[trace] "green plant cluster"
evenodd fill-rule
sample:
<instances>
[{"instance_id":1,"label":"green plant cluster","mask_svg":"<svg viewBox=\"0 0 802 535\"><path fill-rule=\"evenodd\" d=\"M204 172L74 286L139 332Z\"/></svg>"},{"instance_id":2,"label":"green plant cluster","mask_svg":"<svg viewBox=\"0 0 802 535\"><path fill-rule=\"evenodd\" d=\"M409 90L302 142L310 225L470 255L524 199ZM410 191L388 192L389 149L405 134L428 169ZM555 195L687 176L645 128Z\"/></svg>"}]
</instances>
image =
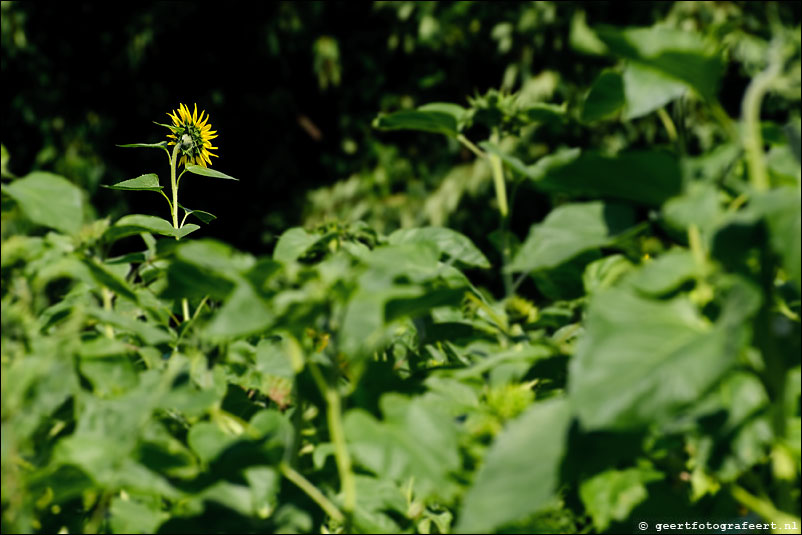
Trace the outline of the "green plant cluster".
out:
<instances>
[{"instance_id":1,"label":"green plant cluster","mask_svg":"<svg viewBox=\"0 0 802 535\"><path fill-rule=\"evenodd\" d=\"M129 214L117 220L85 220L85 192L65 178L38 170L18 179L7 173L8 154L3 150L2 333L2 511L4 532L208 533L213 532L355 533L634 532L679 519L723 524L774 523L776 532L800 529L800 220L799 31L776 23L767 39L754 38L739 53L694 31L663 25L642 28L588 27L579 15L571 23L570 46L608 62L578 102L544 102L502 89L474 95L467 104L433 103L376 117L374 127L446 136L470 154L496 199L483 208L500 223L491 232L500 254L483 251L465 235L446 226L414 226L387 232L363 222L332 221L283 231L271 256L258 257L216 240L196 238L200 225L173 223L151 215ZM605 133L647 116L665 132L647 146L563 144L533 158L527 147L533 132L572 128ZM754 70L736 120L717 101L725 69L737 60ZM119 190L162 191L157 177L146 175L114 185ZM549 201L541 214L515 200L519 189L532 188ZM529 222L528 235L516 237L509 222L522 211ZM485 276L503 280L503 294L495 295L476 281ZM784 103L769 121L760 115L768 97ZM323 41L319 52L337 58L337 48ZM197 181L229 177L206 169Z\"/></svg>"}]
</instances>

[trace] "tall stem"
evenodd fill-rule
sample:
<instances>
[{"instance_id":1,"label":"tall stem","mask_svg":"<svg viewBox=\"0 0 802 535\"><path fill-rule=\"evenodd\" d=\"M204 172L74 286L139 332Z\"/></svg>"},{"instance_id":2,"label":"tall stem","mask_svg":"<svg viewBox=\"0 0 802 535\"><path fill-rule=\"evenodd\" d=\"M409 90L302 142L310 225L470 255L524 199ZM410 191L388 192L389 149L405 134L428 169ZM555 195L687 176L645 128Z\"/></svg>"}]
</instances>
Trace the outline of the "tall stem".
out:
<instances>
[{"instance_id":1,"label":"tall stem","mask_svg":"<svg viewBox=\"0 0 802 535\"><path fill-rule=\"evenodd\" d=\"M171 208L172 224L175 229L179 229L178 220L178 188L176 176L176 162L181 143L182 142L177 142L174 148L170 159L171 171L172 203Z\"/></svg>"},{"instance_id":2,"label":"tall stem","mask_svg":"<svg viewBox=\"0 0 802 535\"><path fill-rule=\"evenodd\" d=\"M178 222L178 185L176 175L177 156L183 140L176 143L170 158L171 174L172 202L171 206L172 226L177 230L180 228ZM182 300L182 313L185 322L190 320L190 315L188 301L185 297ZM179 239L177 235L176 237L177 241Z\"/></svg>"},{"instance_id":3,"label":"tall stem","mask_svg":"<svg viewBox=\"0 0 802 535\"><path fill-rule=\"evenodd\" d=\"M746 89L742 103L742 115L744 123L743 145L745 150L751 186L757 191L767 191L770 184L763 151L763 142L760 121L760 111L763 98L781 72L782 60L779 49L780 44L776 42L771 44L769 62L766 69L754 77L752 81Z\"/></svg>"}]
</instances>

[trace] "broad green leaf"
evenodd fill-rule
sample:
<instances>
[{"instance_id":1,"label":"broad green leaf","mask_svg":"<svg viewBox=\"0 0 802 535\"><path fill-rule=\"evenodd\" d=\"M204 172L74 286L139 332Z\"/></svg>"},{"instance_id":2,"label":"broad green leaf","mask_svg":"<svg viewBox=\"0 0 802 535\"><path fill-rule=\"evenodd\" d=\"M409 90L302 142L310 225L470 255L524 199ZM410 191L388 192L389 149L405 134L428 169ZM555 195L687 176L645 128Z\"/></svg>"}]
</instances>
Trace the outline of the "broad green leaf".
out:
<instances>
[{"instance_id":1,"label":"broad green leaf","mask_svg":"<svg viewBox=\"0 0 802 535\"><path fill-rule=\"evenodd\" d=\"M102 187L117 190L142 191L160 191L164 187L159 184L159 176L153 173L149 173L136 178L127 180L111 185L101 185Z\"/></svg>"},{"instance_id":2,"label":"broad green leaf","mask_svg":"<svg viewBox=\"0 0 802 535\"><path fill-rule=\"evenodd\" d=\"M621 254L614 254L595 261L587 265L582 276L583 286L586 294L591 295L614 285L624 276L635 268L634 264Z\"/></svg>"},{"instance_id":3,"label":"broad green leaf","mask_svg":"<svg viewBox=\"0 0 802 535\"><path fill-rule=\"evenodd\" d=\"M383 130L413 130L444 134L453 137L459 134L458 126L458 122L452 111L447 112L441 111L428 111L420 110L409 110L399 111L389 115L380 116L375 119L373 123L373 127Z\"/></svg>"},{"instance_id":4,"label":"broad green leaf","mask_svg":"<svg viewBox=\"0 0 802 535\"><path fill-rule=\"evenodd\" d=\"M761 297L752 287L737 284L723 304L718 324L712 326L702 318L688 299L683 296L666 301L657 301L640 297L628 290L615 288L593 297L587 312L586 331L577 346L575 355L570 365L569 382L570 397L584 428L590 430L602 428L637 429L655 422L664 422L685 406L697 399L728 370L737 362L737 354L744 339L736 334L742 331L742 322L756 311Z\"/></svg>"},{"instance_id":5,"label":"broad green leaf","mask_svg":"<svg viewBox=\"0 0 802 535\"><path fill-rule=\"evenodd\" d=\"M212 320L204 333L214 338L233 338L258 332L265 329L275 321L274 315L267 304L260 298L250 283L242 281L234 290Z\"/></svg>"},{"instance_id":6,"label":"broad green leaf","mask_svg":"<svg viewBox=\"0 0 802 535\"><path fill-rule=\"evenodd\" d=\"M233 280L237 279L238 275L243 273L252 268L256 262L253 256L239 251L225 243L209 239L203 239L181 243L175 250L176 257L186 262Z\"/></svg>"},{"instance_id":7,"label":"broad green leaf","mask_svg":"<svg viewBox=\"0 0 802 535\"><path fill-rule=\"evenodd\" d=\"M661 255L645 264L628 279L629 283L639 291L645 294L656 296L664 295L679 288L682 284L695 276L698 269L691 252L686 249L676 248Z\"/></svg>"},{"instance_id":8,"label":"broad green leaf","mask_svg":"<svg viewBox=\"0 0 802 535\"><path fill-rule=\"evenodd\" d=\"M159 526L171 516L166 511L162 511L160 501L147 503L130 498L126 494L126 499L116 495L112 500L109 510L109 521L112 533L156 533Z\"/></svg>"},{"instance_id":9,"label":"broad green leaf","mask_svg":"<svg viewBox=\"0 0 802 535\"><path fill-rule=\"evenodd\" d=\"M83 194L81 189L63 177L51 173L40 171L35 171L9 184L2 184L2 192L10 196L15 200L26 217L36 224L55 229L70 234L77 234L82 227L83 215Z\"/></svg>"},{"instance_id":10,"label":"broad green leaf","mask_svg":"<svg viewBox=\"0 0 802 535\"><path fill-rule=\"evenodd\" d=\"M187 164L185 167L186 170L194 174L210 177L217 178L232 180L238 181L240 179L235 178L216 170L209 168L196 165Z\"/></svg>"},{"instance_id":11,"label":"broad green leaf","mask_svg":"<svg viewBox=\"0 0 802 535\"><path fill-rule=\"evenodd\" d=\"M535 180L536 187L551 192L560 192L575 196L618 199L632 201L651 206L658 206L671 197L680 193L682 177L679 165L675 157L667 152L655 151L631 151L612 156L586 152L569 161L564 165L550 167L543 177Z\"/></svg>"},{"instance_id":12,"label":"broad green leaf","mask_svg":"<svg viewBox=\"0 0 802 535\"><path fill-rule=\"evenodd\" d=\"M199 422L192 426L187 435L187 442L189 446L198 456L203 463L209 463L219 456L224 450L239 439L235 436L227 433L220 428L215 422Z\"/></svg>"},{"instance_id":13,"label":"broad green leaf","mask_svg":"<svg viewBox=\"0 0 802 535\"><path fill-rule=\"evenodd\" d=\"M623 84L626 110L623 117L626 121L646 115L687 93L687 86L657 71L635 64L629 64L623 72Z\"/></svg>"},{"instance_id":14,"label":"broad green leaf","mask_svg":"<svg viewBox=\"0 0 802 535\"><path fill-rule=\"evenodd\" d=\"M439 227L423 227L421 228L399 229L391 234L388 238L390 244L412 243L424 241L430 241L436 245L439 252L449 258L468 266L490 268L490 263L481 251L465 236L451 229Z\"/></svg>"},{"instance_id":15,"label":"broad green leaf","mask_svg":"<svg viewBox=\"0 0 802 535\"><path fill-rule=\"evenodd\" d=\"M638 468L621 470L607 470L582 482L579 491L580 496L596 527L599 532L605 531L612 521L624 521L633 509L649 496L645 484L663 479L664 474L651 468Z\"/></svg>"},{"instance_id":16,"label":"broad green leaf","mask_svg":"<svg viewBox=\"0 0 802 535\"><path fill-rule=\"evenodd\" d=\"M621 75L615 71L607 70L601 73L593 83L584 101L580 117L582 121L588 123L615 116L626 104L624 89L624 83Z\"/></svg>"},{"instance_id":17,"label":"broad green leaf","mask_svg":"<svg viewBox=\"0 0 802 535\"><path fill-rule=\"evenodd\" d=\"M560 467L564 454L571 413L569 403L564 399L555 399L535 403L506 427L490 447L471 487L464 498L456 529L456 533L491 533L505 526L522 520L539 511L553 499L558 486Z\"/></svg>"},{"instance_id":18,"label":"broad green leaf","mask_svg":"<svg viewBox=\"0 0 802 535\"><path fill-rule=\"evenodd\" d=\"M689 31L659 26L623 29L605 26L595 28L597 37L608 47L610 52L636 63L645 68L655 70L694 89L706 100L711 100L716 97L721 76L723 72L723 64L711 45L705 42L699 34Z\"/></svg>"},{"instance_id":19,"label":"broad green leaf","mask_svg":"<svg viewBox=\"0 0 802 535\"><path fill-rule=\"evenodd\" d=\"M553 210L542 223L534 225L530 231L529 235L508 267L508 271L525 272L554 268L585 251L605 246L613 242L616 236L634 224L634 215L632 209L623 205L607 204L598 202L563 205Z\"/></svg>"},{"instance_id":20,"label":"broad green leaf","mask_svg":"<svg viewBox=\"0 0 802 535\"><path fill-rule=\"evenodd\" d=\"M274 259L284 263L296 261L299 258L313 245L319 241L324 236L310 233L302 228L297 227L289 229L282 234L279 239L274 250L273 257Z\"/></svg>"},{"instance_id":21,"label":"broad green leaf","mask_svg":"<svg viewBox=\"0 0 802 535\"><path fill-rule=\"evenodd\" d=\"M380 404L385 420L379 421L362 409L352 409L346 413L344 425L346 438L356 463L384 478L388 478L401 484L414 477L416 494L422 497L435 496L449 499L457 488L448 475L459 468L460 463L456 425L454 419L436 404L419 398L410 399L394 393L382 395Z\"/></svg>"},{"instance_id":22,"label":"broad green leaf","mask_svg":"<svg viewBox=\"0 0 802 535\"><path fill-rule=\"evenodd\" d=\"M197 224L186 224L179 229L175 229L170 222L159 217L139 214L131 214L121 218L105 232L104 237L107 242L111 243L124 237L139 234L145 232L149 232L161 235L182 238L200 228Z\"/></svg>"}]
</instances>

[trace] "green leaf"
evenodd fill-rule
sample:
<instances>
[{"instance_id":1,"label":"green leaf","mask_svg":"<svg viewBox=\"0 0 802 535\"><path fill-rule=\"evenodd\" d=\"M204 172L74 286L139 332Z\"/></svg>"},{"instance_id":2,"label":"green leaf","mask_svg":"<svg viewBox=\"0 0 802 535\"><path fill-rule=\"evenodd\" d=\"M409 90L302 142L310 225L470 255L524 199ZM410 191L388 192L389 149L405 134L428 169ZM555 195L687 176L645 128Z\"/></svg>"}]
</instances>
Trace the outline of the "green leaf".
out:
<instances>
[{"instance_id":1,"label":"green leaf","mask_svg":"<svg viewBox=\"0 0 802 535\"><path fill-rule=\"evenodd\" d=\"M637 64L629 64L623 72L623 83L625 98L626 111L623 118L629 120L644 116L674 100L683 96L687 91L687 86L655 70L649 69Z\"/></svg>"},{"instance_id":2,"label":"green leaf","mask_svg":"<svg viewBox=\"0 0 802 535\"><path fill-rule=\"evenodd\" d=\"M179 205L184 211L186 215L192 215L197 218L202 222L207 224L214 220L218 218L216 216L208 212L200 210L193 210L185 207L179 204Z\"/></svg>"},{"instance_id":3,"label":"green leaf","mask_svg":"<svg viewBox=\"0 0 802 535\"><path fill-rule=\"evenodd\" d=\"M153 173L149 173L136 178L127 180L111 185L101 185L101 187L117 190L140 191L161 191L163 187L159 183L158 175Z\"/></svg>"},{"instance_id":4,"label":"green leaf","mask_svg":"<svg viewBox=\"0 0 802 535\"><path fill-rule=\"evenodd\" d=\"M738 283L723 305L718 323L712 327L685 296L666 301L656 301L640 297L628 290L613 288L594 297L588 308L585 335L579 340L569 373L569 394L584 428L590 430L602 428L635 429L654 423L664 422L686 405L700 398L714 382L735 364L740 345L744 343L742 322L759 307L760 296L754 288Z\"/></svg>"},{"instance_id":5,"label":"green leaf","mask_svg":"<svg viewBox=\"0 0 802 535\"><path fill-rule=\"evenodd\" d=\"M433 102L417 107L418 111L425 112L436 112L445 113L453 116L457 123L459 130L469 119L469 110L457 104L446 102Z\"/></svg>"},{"instance_id":6,"label":"green leaf","mask_svg":"<svg viewBox=\"0 0 802 535\"><path fill-rule=\"evenodd\" d=\"M457 120L451 111L447 112L439 111L428 111L420 110L409 110L399 111L389 115L377 117L373 123L373 127L383 130L415 130L443 134L454 137L459 133Z\"/></svg>"},{"instance_id":7,"label":"green leaf","mask_svg":"<svg viewBox=\"0 0 802 535\"><path fill-rule=\"evenodd\" d=\"M289 229L282 234L279 239L274 250L273 257L274 259L284 263L293 262L299 258L312 246L320 240L324 236L310 233L299 227Z\"/></svg>"},{"instance_id":8,"label":"green leaf","mask_svg":"<svg viewBox=\"0 0 802 535\"><path fill-rule=\"evenodd\" d=\"M605 531L612 521L624 521L633 509L649 496L645 484L663 479L664 475L660 472L650 468L631 468L623 470L607 470L582 482L579 491L580 496L596 527L599 532Z\"/></svg>"},{"instance_id":9,"label":"green leaf","mask_svg":"<svg viewBox=\"0 0 802 535\"><path fill-rule=\"evenodd\" d=\"M344 424L346 437L356 463L382 477L391 479L401 484L414 477L416 494L422 497L435 496L446 498L453 496L456 488L448 473L458 470L460 463L455 420L437 404L418 398L410 399L395 393L382 395L380 404L385 421L379 421L362 409L352 409L346 414Z\"/></svg>"},{"instance_id":10,"label":"green leaf","mask_svg":"<svg viewBox=\"0 0 802 535\"><path fill-rule=\"evenodd\" d=\"M121 238L146 232L167 236L182 238L200 228L197 224L186 224L182 227L175 230L170 222L159 217L139 214L131 214L121 218L104 233L104 237L107 242L111 243Z\"/></svg>"},{"instance_id":11,"label":"green leaf","mask_svg":"<svg viewBox=\"0 0 802 535\"><path fill-rule=\"evenodd\" d=\"M585 98L580 117L582 121L588 123L608 118L617 114L626 104L623 79L619 73L610 70L606 70L601 73L593 83L589 92Z\"/></svg>"},{"instance_id":12,"label":"green leaf","mask_svg":"<svg viewBox=\"0 0 802 535\"><path fill-rule=\"evenodd\" d=\"M189 431L187 435L187 442L189 446L198 456L203 463L209 463L219 456L226 448L237 441L237 437L226 433L216 423L210 422L197 422Z\"/></svg>"},{"instance_id":13,"label":"green leaf","mask_svg":"<svg viewBox=\"0 0 802 535\"><path fill-rule=\"evenodd\" d=\"M205 333L214 338L233 338L262 331L274 322L275 318L267 304L260 298L249 282L242 282L237 286L211 321Z\"/></svg>"},{"instance_id":14,"label":"green leaf","mask_svg":"<svg viewBox=\"0 0 802 535\"><path fill-rule=\"evenodd\" d=\"M160 501L156 500L146 503L126 497L115 496L112 500L109 510L109 521L112 533L155 533L160 525L169 518L169 513L160 509Z\"/></svg>"},{"instance_id":15,"label":"green leaf","mask_svg":"<svg viewBox=\"0 0 802 535\"><path fill-rule=\"evenodd\" d=\"M613 156L608 156L598 153L586 152L560 166L551 166L543 176L535 180L535 186L548 192L560 192L575 196L618 199L632 201L651 206L659 206L667 199L680 193L682 182L681 170L675 157L669 153L658 151L632 151Z\"/></svg>"},{"instance_id":16,"label":"green leaf","mask_svg":"<svg viewBox=\"0 0 802 535\"><path fill-rule=\"evenodd\" d=\"M712 45L705 42L699 34L689 31L659 26L623 29L606 26L596 27L596 34L612 53L636 63L645 68L655 70L694 89L706 100L711 100L716 97L723 68L722 60L713 50Z\"/></svg>"},{"instance_id":17,"label":"green leaf","mask_svg":"<svg viewBox=\"0 0 802 535\"><path fill-rule=\"evenodd\" d=\"M238 181L239 179L230 176L221 172L209 168L196 165L191 165L189 164L184 167L188 171L195 174L209 177L225 179Z\"/></svg>"},{"instance_id":18,"label":"green leaf","mask_svg":"<svg viewBox=\"0 0 802 535\"><path fill-rule=\"evenodd\" d=\"M564 399L555 399L536 403L509 424L492 444L477 475L474 483L465 496L456 529L456 533L491 533L505 526L522 520L547 506L555 496L561 463L564 453L571 413L568 402Z\"/></svg>"},{"instance_id":19,"label":"green leaf","mask_svg":"<svg viewBox=\"0 0 802 535\"><path fill-rule=\"evenodd\" d=\"M130 287L126 281L115 273L108 267L90 258L83 258L82 261L88 268L91 275L97 282L113 291L115 293L135 303L138 303L138 297Z\"/></svg>"},{"instance_id":20,"label":"green leaf","mask_svg":"<svg viewBox=\"0 0 802 535\"><path fill-rule=\"evenodd\" d=\"M532 227L527 238L507 269L516 272L526 272L554 268L585 251L605 246L613 242L616 236L634 224L634 214L631 208L621 205L591 202L563 205L551 211L543 222Z\"/></svg>"},{"instance_id":21,"label":"green leaf","mask_svg":"<svg viewBox=\"0 0 802 535\"><path fill-rule=\"evenodd\" d=\"M697 267L692 254L688 249L676 248L672 250L662 254L654 260L647 263L633 274L628 280L636 289L645 294L656 296L664 295L679 288L682 284L694 277L697 272Z\"/></svg>"},{"instance_id":22,"label":"green leaf","mask_svg":"<svg viewBox=\"0 0 802 535\"><path fill-rule=\"evenodd\" d=\"M51 173L40 171L35 171L9 184L2 184L2 191L14 199L26 217L34 223L70 234L77 234L82 227L83 217L83 191L63 177Z\"/></svg>"},{"instance_id":23,"label":"green leaf","mask_svg":"<svg viewBox=\"0 0 802 535\"><path fill-rule=\"evenodd\" d=\"M782 260L782 264L788 278L796 283L797 290L802 289L802 264L800 260L802 236L802 205L798 189L790 187L784 187L756 196L753 200L755 210L764 214L768 223L771 247Z\"/></svg>"},{"instance_id":24,"label":"green leaf","mask_svg":"<svg viewBox=\"0 0 802 535\"><path fill-rule=\"evenodd\" d=\"M490 263L481 251L465 236L449 228L435 227L424 227L420 228L400 229L391 234L388 238L390 245L428 241L434 243L440 253L467 266L486 268L490 268Z\"/></svg>"},{"instance_id":25,"label":"green leaf","mask_svg":"<svg viewBox=\"0 0 802 535\"><path fill-rule=\"evenodd\" d=\"M127 148L159 148L165 150L169 155L168 145L167 141L157 143L153 144L139 143L129 144L125 144L117 145L118 147Z\"/></svg>"}]
</instances>

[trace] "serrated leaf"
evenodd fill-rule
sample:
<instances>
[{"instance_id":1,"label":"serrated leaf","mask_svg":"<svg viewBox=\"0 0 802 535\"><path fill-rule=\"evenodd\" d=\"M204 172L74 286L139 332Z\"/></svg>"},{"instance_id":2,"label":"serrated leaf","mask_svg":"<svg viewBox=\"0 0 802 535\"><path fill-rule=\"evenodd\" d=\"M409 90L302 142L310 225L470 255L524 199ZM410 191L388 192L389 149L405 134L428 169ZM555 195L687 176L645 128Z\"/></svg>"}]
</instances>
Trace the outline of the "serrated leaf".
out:
<instances>
[{"instance_id":1,"label":"serrated leaf","mask_svg":"<svg viewBox=\"0 0 802 535\"><path fill-rule=\"evenodd\" d=\"M63 177L47 172L35 171L9 184L2 184L2 191L16 201L24 215L34 223L70 234L75 234L82 228L83 212L83 194L81 189Z\"/></svg>"},{"instance_id":2,"label":"serrated leaf","mask_svg":"<svg viewBox=\"0 0 802 535\"><path fill-rule=\"evenodd\" d=\"M159 184L159 176L153 173L149 173L136 178L127 180L111 185L100 185L105 188L117 190L140 191L159 191L164 187Z\"/></svg>"},{"instance_id":3,"label":"serrated leaf","mask_svg":"<svg viewBox=\"0 0 802 535\"><path fill-rule=\"evenodd\" d=\"M185 166L187 171L198 175L216 178L239 181L239 179L235 178L216 170L209 168L196 165L189 165L189 164Z\"/></svg>"}]
</instances>

